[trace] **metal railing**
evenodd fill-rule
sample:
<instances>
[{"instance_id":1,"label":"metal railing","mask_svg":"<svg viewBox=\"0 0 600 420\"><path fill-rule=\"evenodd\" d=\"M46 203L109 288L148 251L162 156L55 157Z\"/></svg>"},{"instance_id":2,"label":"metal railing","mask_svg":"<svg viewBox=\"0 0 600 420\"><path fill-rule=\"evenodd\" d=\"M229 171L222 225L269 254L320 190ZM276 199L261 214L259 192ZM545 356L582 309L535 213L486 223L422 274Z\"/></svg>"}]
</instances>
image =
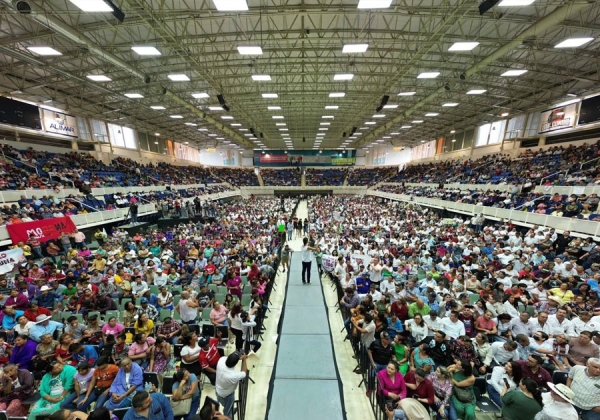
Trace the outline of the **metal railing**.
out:
<instances>
[{"instance_id":1,"label":"metal railing","mask_svg":"<svg viewBox=\"0 0 600 420\"><path fill-rule=\"evenodd\" d=\"M541 178L539 186L543 185L543 180L551 178L558 174L560 174L564 171L558 171L556 172L555 172L546 176L546 177ZM564 172L565 174L566 177L568 173L568 170Z\"/></svg>"},{"instance_id":2,"label":"metal railing","mask_svg":"<svg viewBox=\"0 0 600 420\"><path fill-rule=\"evenodd\" d=\"M532 202L536 202L536 201L549 198L549 195L543 195L533 200ZM515 206L514 210L518 210L524 207L527 202L526 202L516 207Z\"/></svg>"},{"instance_id":3,"label":"metal railing","mask_svg":"<svg viewBox=\"0 0 600 420\"><path fill-rule=\"evenodd\" d=\"M9 156L6 156L4 152L4 148L0 148L1 151L2 149L2 154L4 159L8 159L12 161L17 162L29 167L33 168L38 176L40 175L39 170L37 166L26 162L24 162L21 160L13 158Z\"/></svg>"},{"instance_id":4,"label":"metal railing","mask_svg":"<svg viewBox=\"0 0 600 420\"><path fill-rule=\"evenodd\" d=\"M600 157L599 157L583 162L580 166L580 170L583 170L585 165L590 164L588 163L594 162L600 159Z\"/></svg>"}]
</instances>

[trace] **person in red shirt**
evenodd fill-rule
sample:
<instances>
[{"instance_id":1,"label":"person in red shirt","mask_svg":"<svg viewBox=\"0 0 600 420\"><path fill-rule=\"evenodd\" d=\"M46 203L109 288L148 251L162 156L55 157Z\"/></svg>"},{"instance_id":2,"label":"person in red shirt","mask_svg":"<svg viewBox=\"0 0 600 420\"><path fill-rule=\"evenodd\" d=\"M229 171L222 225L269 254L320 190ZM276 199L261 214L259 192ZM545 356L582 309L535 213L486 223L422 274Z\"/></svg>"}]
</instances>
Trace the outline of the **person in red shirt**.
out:
<instances>
[{"instance_id":1,"label":"person in red shirt","mask_svg":"<svg viewBox=\"0 0 600 420\"><path fill-rule=\"evenodd\" d=\"M33 300L30 305L28 309L26 310L25 311L24 315L29 321L36 322L36 318L40 315L44 315L51 316L51 311L43 307L38 306L37 300Z\"/></svg>"},{"instance_id":2,"label":"person in red shirt","mask_svg":"<svg viewBox=\"0 0 600 420\"><path fill-rule=\"evenodd\" d=\"M219 338L213 338L201 337L197 344L201 347L199 355L199 361L202 371L208 378L211 384L215 386L217 364L222 355L218 348Z\"/></svg>"}]
</instances>

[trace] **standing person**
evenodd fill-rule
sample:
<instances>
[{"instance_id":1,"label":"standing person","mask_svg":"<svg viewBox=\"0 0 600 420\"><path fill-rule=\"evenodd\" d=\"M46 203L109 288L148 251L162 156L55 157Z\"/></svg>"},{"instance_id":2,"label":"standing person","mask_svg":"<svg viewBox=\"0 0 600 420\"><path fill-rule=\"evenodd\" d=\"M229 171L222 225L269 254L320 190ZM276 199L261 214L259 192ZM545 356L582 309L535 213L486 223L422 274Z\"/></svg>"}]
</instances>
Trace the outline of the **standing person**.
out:
<instances>
[{"instance_id":1,"label":"standing person","mask_svg":"<svg viewBox=\"0 0 600 420\"><path fill-rule=\"evenodd\" d=\"M247 357L244 353L234 352L226 358L222 357L217 364L217 369L215 391L218 401L223 407L223 414L231 418L233 415L233 404L235 400L235 391L239 382L246 379L248 370L246 361ZM242 362L241 371L237 371L234 369L241 358Z\"/></svg>"},{"instance_id":2,"label":"standing person","mask_svg":"<svg viewBox=\"0 0 600 420\"><path fill-rule=\"evenodd\" d=\"M310 246L308 244L308 237L303 238L302 255L302 284L310 284L311 268L312 263L311 260L311 253L308 251L319 251L319 248Z\"/></svg>"}]
</instances>

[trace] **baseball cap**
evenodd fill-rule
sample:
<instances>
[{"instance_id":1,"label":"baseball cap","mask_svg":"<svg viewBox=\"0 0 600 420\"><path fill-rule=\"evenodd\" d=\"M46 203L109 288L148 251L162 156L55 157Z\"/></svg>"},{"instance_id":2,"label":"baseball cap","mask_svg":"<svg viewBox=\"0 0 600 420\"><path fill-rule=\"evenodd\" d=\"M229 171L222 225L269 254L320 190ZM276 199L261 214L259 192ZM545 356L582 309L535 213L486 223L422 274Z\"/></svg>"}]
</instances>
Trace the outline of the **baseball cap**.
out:
<instances>
[{"instance_id":1,"label":"baseball cap","mask_svg":"<svg viewBox=\"0 0 600 420\"><path fill-rule=\"evenodd\" d=\"M148 299L146 298L142 298L140 302L141 304L148 303Z\"/></svg>"}]
</instances>

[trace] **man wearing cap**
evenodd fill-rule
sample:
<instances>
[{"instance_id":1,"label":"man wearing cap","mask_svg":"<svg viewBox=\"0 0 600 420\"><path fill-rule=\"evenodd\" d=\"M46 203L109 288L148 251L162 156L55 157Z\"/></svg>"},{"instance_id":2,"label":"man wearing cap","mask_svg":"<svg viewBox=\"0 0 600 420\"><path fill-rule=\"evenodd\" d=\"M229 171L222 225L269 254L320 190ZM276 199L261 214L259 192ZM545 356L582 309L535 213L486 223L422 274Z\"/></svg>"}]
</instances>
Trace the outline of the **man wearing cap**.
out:
<instances>
[{"instance_id":1,"label":"man wearing cap","mask_svg":"<svg viewBox=\"0 0 600 420\"><path fill-rule=\"evenodd\" d=\"M38 315L35 321L37 324L30 329L29 337L33 340L39 343L43 335L48 334L53 335L56 330L63 328L63 324L52 320L50 316L44 315Z\"/></svg>"},{"instance_id":2,"label":"man wearing cap","mask_svg":"<svg viewBox=\"0 0 600 420\"><path fill-rule=\"evenodd\" d=\"M147 314L149 319L156 321L159 315L158 311L154 306L149 304L149 302L147 298L143 297L140 302L140 307L137 311L137 315L140 316L143 314Z\"/></svg>"},{"instance_id":3,"label":"man wearing cap","mask_svg":"<svg viewBox=\"0 0 600 420\"><path fill-rule=\"evenodd\" d=\"M575 394L573 401L575 408L581 416L581 420L596 420L600 419L600 359L592 358L587 360L587 366L575 366L570 369L567 380L567 384Z\"/></svg>"},{"instance_id":4,"label":"man wearing cap","mask_svg":"<svg viewBox=\"0 0 600 420\"><path fill-rule=\"evenodd\" d=\"M49 310L53 310L56 296L51 287L47 285L43 285L40 289L40 294L36 296L36 300L38 301L38 305Z\"/></svg>"},{"instance_id":5,"label":"man wearing cap","mask_svg":"<svg viewBox=\"0 0 600 420\"><path fill-rule=\"evenodd\" d=\"M577 420L578 416L577 412L573 406L573 399L575 396L574 392L565 384L555 384L551 382L547 382L547 389L550 391L546 393L542 393L543 409L542 411L536 414L534 420Z\"/></svg>"}]
</instances>

